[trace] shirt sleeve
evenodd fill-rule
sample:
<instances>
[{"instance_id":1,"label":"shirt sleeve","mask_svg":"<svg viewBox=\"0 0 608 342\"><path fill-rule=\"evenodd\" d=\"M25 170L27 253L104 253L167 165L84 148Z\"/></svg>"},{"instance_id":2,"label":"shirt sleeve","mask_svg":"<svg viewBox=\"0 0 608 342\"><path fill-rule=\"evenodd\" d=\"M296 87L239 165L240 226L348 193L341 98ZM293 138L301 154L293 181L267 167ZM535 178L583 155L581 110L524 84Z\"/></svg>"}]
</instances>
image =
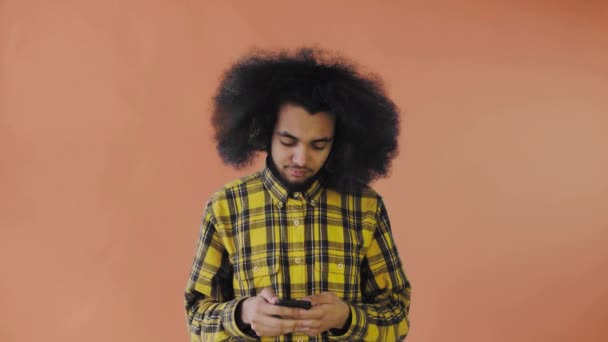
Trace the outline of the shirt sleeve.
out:
<instances>
[{"instance_id":1,"label":"shirt sleeve","mask_svg":"<svg viewBox=\"0 0 608 342\"><path fill-rule=\"evenodd\" d=\"M233 272L228 256L218 232L211 208L211 204L208 204L202 221L193 264L185 292L185 309L190 338L191 342L232 340L237 341L258 341L257 337L249 336L239 329L235 315L238 304L246 298L235 299L232 282Z\"/></svg>"},{"instance_id":2,"label":"shirt sleeve","mask_svg":"<svg viewBox=\"0 0 608 342\"><path fill-rule=\"evenodd\" d=\"M387 212L380 199L376 215L377 226L373 236L373 240L367 251L362 267L362 286L363 304L350 304L351 314L351 326L341 335L335 335L330 332L331 340L348 341L401 341L405 339L410 327L408 315L409 311L411 294L411 286L407 279L393 239Z\"/></svg>"}]
</instances>

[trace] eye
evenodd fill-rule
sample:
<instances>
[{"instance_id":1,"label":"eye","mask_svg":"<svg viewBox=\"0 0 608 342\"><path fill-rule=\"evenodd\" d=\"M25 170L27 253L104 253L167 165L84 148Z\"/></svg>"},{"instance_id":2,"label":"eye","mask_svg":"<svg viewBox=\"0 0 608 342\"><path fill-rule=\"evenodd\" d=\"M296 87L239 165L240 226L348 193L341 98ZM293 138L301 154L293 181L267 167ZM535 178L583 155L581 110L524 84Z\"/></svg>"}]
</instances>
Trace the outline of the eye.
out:
<instances>
[{"instance_id":1,"label":"eye","mask_svg":"<svg viewBox=\"0 0 608 342\"><path fill-rule=\"evenodd\" d=\"M312 148L316 150L322 150L326 148L327 144L327 142L322 142L320 143L314 143L312 144Z\"/></svg>"},{"instance_id":2,"label":"eye","mask_svg":"<svg viewBox=\"0 0 608 342\"><path fill-rule=\"evenodd\" d=\"M297 143L296 142L294 139L282 138L281 140L280 138L280 143L285 146L293 146Z\"/></svg>"}]
</instances>

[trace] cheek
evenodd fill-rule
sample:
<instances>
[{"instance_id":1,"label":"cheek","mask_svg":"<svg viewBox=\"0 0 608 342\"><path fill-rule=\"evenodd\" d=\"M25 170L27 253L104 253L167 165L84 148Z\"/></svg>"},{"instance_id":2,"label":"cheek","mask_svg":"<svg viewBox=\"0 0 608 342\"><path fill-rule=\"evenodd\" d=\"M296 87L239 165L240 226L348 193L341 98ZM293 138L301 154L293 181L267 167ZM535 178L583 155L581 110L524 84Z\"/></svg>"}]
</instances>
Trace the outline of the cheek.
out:
<instances>
[{"instance_id":1,"label":"cheek","mask_svg":"<svg viewBox=\"0 0 608 342\"><path fill-rule=\"evenodd\" d=\"M281 143L276 144L272 143L271 155L272 159L275 163L276 165L280 165L287 157L288 159L288 152L284 145L279 144Z\"/></svg>"},{"instance_id":2,"label":"cheek","mask_svg":"<svg viewBox=\"0 0 608 342\"><path fill-rule=\"evenodd\" d=\"M326 162L328 157L329 157L329 150L319 153L316 157L315 155L315 167L317 170L321 168L325 163Z\"/></svg>"}]
</instances>

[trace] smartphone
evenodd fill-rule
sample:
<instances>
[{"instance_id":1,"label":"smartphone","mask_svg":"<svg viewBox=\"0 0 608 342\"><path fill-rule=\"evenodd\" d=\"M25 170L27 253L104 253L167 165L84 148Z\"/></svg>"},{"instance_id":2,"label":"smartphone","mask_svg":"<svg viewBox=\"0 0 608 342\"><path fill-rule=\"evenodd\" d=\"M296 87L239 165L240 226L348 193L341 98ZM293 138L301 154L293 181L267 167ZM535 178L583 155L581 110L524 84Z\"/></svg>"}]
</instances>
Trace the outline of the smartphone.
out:
<instances>
[{"instance_id":1,"label":"smartphone","mask_svg":"<svg viewBox=\"0 0 608 342\"><path fill-rule=\"evenodd\" d=\"M302 308L307 310L311 308L311 304L309 301L299 300L295 300L279 299L276 304L280 306L283 306L295 308Z\"/></svg>"}]
</instances>

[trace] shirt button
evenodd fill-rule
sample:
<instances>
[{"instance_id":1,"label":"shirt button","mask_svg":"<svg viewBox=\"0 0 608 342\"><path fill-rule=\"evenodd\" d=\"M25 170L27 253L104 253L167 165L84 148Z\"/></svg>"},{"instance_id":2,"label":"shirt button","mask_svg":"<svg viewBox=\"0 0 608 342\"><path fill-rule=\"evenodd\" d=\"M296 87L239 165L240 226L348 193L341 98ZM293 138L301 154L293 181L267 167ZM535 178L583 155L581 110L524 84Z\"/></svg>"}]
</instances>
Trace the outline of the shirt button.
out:
<instances>
[{"instance_id":1,"label":"shirt button","mask_svg":"<svg viewBox=\"0 0 608 342\"><path fill-rule=\"evenodd\" d=\"M259 269L258 265L257 267L256 265L253 269L254 272L257 272Z\"/></svg>"},{"instance_id":2,"label":"shirt button","mask_svg":"<svg viewBox=\"0 0 608 342\"><path fill-rule=\"evenodd\" d=\"M341 269L339 270L343 269L344 265L343 264L339 264L337 265L338 269Z\"/></svg>"},{"instance_id":3,"label":"shirt button","mask_svg":"<svg viewBox=\"0 0 608 342\"><path fill-rule=\"evenodd\" d=\"M294 195L295 198L299 198L301 195L301 193L299 192L295 192Z\"/></svg>"},{"instance_id":4,"label":"shirt button","mask_svg":"<svg viewBox=\"0 0 608 342\"><path fill-rule=\"evenodd\" d=\"M283 203L282 202L278 202L277 205L277 206L279 209L283 207Z\"/></svg>"},{"instance_id":5,"label":"shirt button","mask_svg":"<svg viewBox=\"0 0 608 342\"><path fill-rule=\"evenodd\" d=\"M299 220L295 219L297 220L294 220L294 225L297 225L295 226L299 225Z\"/></svg>"},{"instance_id":6,"label":"shirt button","mask_svg":"<svg viewBox=\"0 0 608 342\"><path fill-rule=\"evenodd\" d=\"M298 339L297 342L303 342L303 339Z\"/></svg>"},{"instance_id":7,"label":"shirt button","mask_svg":"<svg viewBox=\"0 0 608 342\"><path fill-rule=\"evenodd\" d=\"M300 264L301 260L300 258L296 258L295 261L296 264Z\"/></svg>"},{"instance_id":8,"label":"shirt button","mask_svg":"<svg viewBox=\"0 0 608 342\"><path fill-rule=\"evenodd\" d=\"M316 201L314 200L310 200L310 205L314 207L316 205Z\"/></svg>"}]
</instances>

